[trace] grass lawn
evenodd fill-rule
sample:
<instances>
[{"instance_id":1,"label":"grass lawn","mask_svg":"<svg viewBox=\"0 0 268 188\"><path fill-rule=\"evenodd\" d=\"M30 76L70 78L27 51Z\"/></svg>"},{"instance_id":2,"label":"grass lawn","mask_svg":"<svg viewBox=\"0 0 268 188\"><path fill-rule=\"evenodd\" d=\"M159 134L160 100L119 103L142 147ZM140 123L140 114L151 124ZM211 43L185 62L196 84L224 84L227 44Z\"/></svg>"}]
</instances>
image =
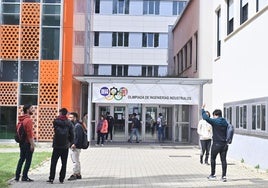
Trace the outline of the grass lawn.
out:
<instances>
[{"instance_id":1,"label":"grass lawn","mask_svg":"<svg viewBox=\"0 0 268 188\"><path fill-rule=\"evenodd\" d=\"M19 152L12 152L8 153L0 153L0 187L8 187L7 181L15 177L15 172L17 164L19 157ZM50 158L51 156L51 152L34 152L31 165L31 169L38 167L42 162Z\"/></svg>"}]
</instances>

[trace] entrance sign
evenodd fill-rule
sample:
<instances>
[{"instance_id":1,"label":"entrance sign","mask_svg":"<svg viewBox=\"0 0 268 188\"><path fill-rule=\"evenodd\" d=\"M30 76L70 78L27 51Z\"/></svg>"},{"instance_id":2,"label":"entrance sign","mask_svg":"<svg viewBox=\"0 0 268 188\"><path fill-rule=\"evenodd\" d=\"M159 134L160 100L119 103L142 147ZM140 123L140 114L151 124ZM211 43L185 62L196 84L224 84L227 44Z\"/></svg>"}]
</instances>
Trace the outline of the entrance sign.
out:
<instances>
[{"instance_id":1,"label":"entrance sign","mask_svg":"<svg viewBox=\"0 0 268 188\"><path fill-rule=\"evenodd\" d=\"M93 83L92 98L92 103L124 103L128 104L128 103L151 104L178 104L199 105L199 95L200 85L190 85L168 84L140 84L118 83Z\"/></svg>"}]
</instances>

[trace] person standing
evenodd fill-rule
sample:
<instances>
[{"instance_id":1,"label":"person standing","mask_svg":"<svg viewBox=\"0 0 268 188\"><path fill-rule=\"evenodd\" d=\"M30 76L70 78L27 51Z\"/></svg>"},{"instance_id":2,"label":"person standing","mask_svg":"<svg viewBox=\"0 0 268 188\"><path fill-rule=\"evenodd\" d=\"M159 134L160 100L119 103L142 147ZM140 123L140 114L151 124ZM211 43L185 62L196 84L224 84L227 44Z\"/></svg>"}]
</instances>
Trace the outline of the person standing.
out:
<instances>
[{"instance_id":1,"label":"person standing","mask_svg":"<svg viewBox=\"0 0 268 188\"><path fill-rule=\"evenodd\" d=\"M110 112L107 112L106 115L106 119L108 123L108 133L106 135L106 141L108 140L108 136L110 133L110 142L112 142L113 136L113 132L114 120L113 116L110 115Z\"/></svg>"},{"instance_id":2,"label":"person standing","mask_svg":"<svg viewBox=\"0 0 268 188\"><path fill-rule=\"evenodd\" d=\"M68 112L66 108L62 108L59 112L60 113L58 117L53 121L54 134L53 139L53 146L52 144L53 150L51 160L50 169L50 173L49 178L47 182L52 184L55 178L56 167L59 157L61 158L61 162L62 164L59 176L59 179L60 183L63 183L66 175L67 162L69 149L71 143L73 143L74 137L74 133L73 126L69 120L67 118L67 112Z\"/></svg>"},{"instance_id":3,"label":"person standing","mask_svg":"<svg viewBox=\"0 0 268 188\"><path fill-rule=\"evenodd\" d=\"M70 151L71 161L72 159L73 165L73 173L68 179L69 181L78 179L82 179L81 173L80 156L81 150L83 143L83 138L84 130L82 125L78 120L78 114L75 112L71 112L68 117L68 118L72 123L74 127L74 141L71 146Z\"/></svg>"},{"instance_id":4,"label":"person standing","mask_svg":"<svg viewBox=\"0 0 268 188\"><path fill-rule=\"evenodd\" d=\"M132 143L132 139L134 134L136 137L136 143L139 143L139 129L141 128L141 124L139 120L138 120L136 116L138 115L135 113L133 113L132 120L132 127L130 137L128 141L128 142Z\"/></svg>"},{"instance_id":5,"label":"person standing","mask_svg":"<svg viewBox=\"0 0 268 188\"><path fill-rule=\"evenodd\" d=\"M199 134L201 146L200 163L203 164L203 157L205 154L205 164L209 165L208 161L210 149L211 148L212 130L212 126L207 122L203 119L201 119L198 124L197 133ZM207 110L206 113L209 118L210 116L210 114Z\"/></svg>"},{"instance_id":6,"label":"person standing","mask_svg":"<svg viewBox=\"0 0 268 188\"><path fill-rule=\"evenodd\" d=\"M96 146L99 146L100 142L100 138L101 140L101 146L104 146L104 138L108 131L108 124L107 120L106 120L104 115L102 115L101 114L100 119L97 126L97 142Z\"/></svg>"},{"instance_id":7,"label":"person standing","mask_svg":"<svg viewBox=\"0 0 268 188\"><path fill-rule=\"evenodd\" d=\"M162 113L159 113L159 115L157 119L157 126L158 136L158 140L159 142L163 142L164 140L164 127L165 129L164 125L165 126Z\"/></svg>"},{"instance_id":8,"label":"person standing","mask_svg":"<svg viewBox=\"0 0 268 188\"><path fill-rule=\"evenodd\" d=\"M22 167L25 160L25 162L23 172L21 180L24 181L28 182L32 182L33 180L28 177L28 172L30 168L32 160L32 156L35 148L34 139L33 126L33 122L30 116L33 114L33 110L31 105L29 104L27 104L23 106L23 112L24 114L18 117L19 121L18 125L19 124L22 123L21 126L23 126L26 133L26 138L25 142L19 144L20 150L20 157L18 161L16 170L15 175L15 181L19 181L20 176ZM17 128L18 130L18 126L17 124Z\"/></svg>"},{"instance_id":9,"label":"person standing","mask_svg":"<svg viewBox=\"0 0 268 188\"><path fill-rule=\"evenodd\" d=\"M206 113L205 108L204 110L205 106L204 104L202 107L202 118L211 124L213 132L213 143L211 149L211 174L207 178L211 180L216 179L216 174L215 176L216 168L216 158L219 153L220 155L221 162L222 168L222 181L225 182L227 181L226 175L227 167L227 163L226 158L228 149L228 145L226 140L227 136L227 128L228 124L225 118L222 117L222 111L219 109L215 109L213 112L213 118L210 118Z\"/></svg>"}]
</instances>

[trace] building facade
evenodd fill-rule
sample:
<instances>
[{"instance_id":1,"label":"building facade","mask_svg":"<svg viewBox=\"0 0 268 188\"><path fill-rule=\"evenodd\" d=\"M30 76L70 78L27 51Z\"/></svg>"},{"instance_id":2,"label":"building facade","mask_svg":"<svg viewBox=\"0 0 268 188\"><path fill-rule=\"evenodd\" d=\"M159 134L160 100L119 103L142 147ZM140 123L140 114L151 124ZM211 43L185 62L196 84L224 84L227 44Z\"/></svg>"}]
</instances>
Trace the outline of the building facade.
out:
<instances>
[{"instance_id":1,"label":"building facade","mask_svg":"<svg viewBox=\"0 0 268 188\"><path fill-rule=\"evenodd\" d=\"M34 107L34 116L33 114L35 139L38 141L50 141L53 135L52 122L54 118L58 115L59 108L64 107L70 110L79 110L79 102L80 83L73 78L73 66L75 62L73 60L73 23L74 1L49 0L1 0L0 25L0 109L1 116L0 123L1 128L0 139L12 139L13 137L18 117L22 112L22 105L31 103ZM63 15L71 15L66 17Z\"/></svg>"},{"instance_id":2,"label":"building facade","mask_svg":"<svg viewBox=\"0 0 268 188\"><path fill-rule=\"evenodd\" d=\"M259 0L253 1L245 0L237 1L233 0L223 1L218 0L213 3L214 20L213 23L214 36L213 43L214 48L213 61L213 108L220 107L223 109L225 117L235 126L235 136L229 152L230 156L256 167L264 169L268 169L268 163L264 156L266 156L268 152L265 146L268 144L268 118L267 114L268 102L268 88L265 82L267 55L266 54L265 45L268 41L266 36L267 30L266 24L268 20L268 0Z\"/></svg>"}]
</instances>

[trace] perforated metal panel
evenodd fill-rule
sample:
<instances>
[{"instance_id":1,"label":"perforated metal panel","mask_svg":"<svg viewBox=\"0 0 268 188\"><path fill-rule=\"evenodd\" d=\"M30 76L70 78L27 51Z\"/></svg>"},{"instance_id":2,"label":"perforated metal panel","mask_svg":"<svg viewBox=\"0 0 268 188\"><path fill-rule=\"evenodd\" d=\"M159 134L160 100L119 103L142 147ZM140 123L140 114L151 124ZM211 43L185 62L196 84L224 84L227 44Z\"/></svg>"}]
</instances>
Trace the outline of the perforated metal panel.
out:
<instances>
[{"instance_id":1,"label":"perforated metal panel","mask_svg":"<svg viewBox=\"0 0 268 188\"><path fill-rule=\"evenodd\" d=\"M58 97L59 93L58 86L58 80L59 70L58 65L59 67L59 62L57 61L41 61L40 72L40 81L39 100L39 104L42 105L46 105L53 106L53 107L58 105Z\"/></svg>"},{"instance_id":2,"label":"perforated metal panel","mask_svg":"<svg viewBox=\"0 0 268 188\"><path fill-rule=\"evenodd\" d=\"M53 137L54 132L53 131L53 120L57 117L58 113L57 107L39 107L39 119L38 123L39 127L38 133L39 131L39 141L51 141Z\"/></svg>"},{"instance_id":3,"label":"perforated metal panel","mask_svg":"<svg viewBox=\"0 0 268 188\"><path fill-rule=\"evenodd\" d=\"M31 60L38 59L39 57L39 43L40 31L39 27L35 26L22 26L21 29L21 44L20 48L21 54L21 59L26 59Z\"/></svg>"},{"instance_id":4,"label":"perforated metal panel","mask_svg":"<svg viewBox=\"0 0 268 188\"><path fill-rule=\"evenodd\" d=\"M22 25L27 25L38 26L40 23L40 3L22 3L22 8L21 21Z\"/></svg>"},{"instance_id":5,"label":"perforated metal panel","mask_svg":"<svg viewBox=\"0 0 268 188\"><path fill-rule=\"evenodd\" d=\"M0 87L0 105L12 105L16 106L17 105L18 87L18 83L10 82L1 82Z\"/></svg>"},{"instance_id":6,"label":"perforated metal panel","mask_svg":"<svg viewBox=\"0 0 268 188\"><path fill-rule=\"evenodd\" d=\"M18 59L19 55L19 26L6 25L2 25L1 27L0 25L0 57L3 59Z\"/></svg>"},{"instance_id":7,"label":"perforated metal panel","mask_svg":"<svg viewBox=\"0 0 268 188\"><path fill-rule=\"evenodd\" d=\"M32 106L33 108L33 115L31 115L31 119L32 119L34 126L33 124L34 139L37 140L38 140L38 126L37 122L38 116L38 107L36 106ZM20 107L19 105L17 112L18 112L18 116L24 115L23 114L23 105L21 105Z\"/></svg>"}]
</instances>

